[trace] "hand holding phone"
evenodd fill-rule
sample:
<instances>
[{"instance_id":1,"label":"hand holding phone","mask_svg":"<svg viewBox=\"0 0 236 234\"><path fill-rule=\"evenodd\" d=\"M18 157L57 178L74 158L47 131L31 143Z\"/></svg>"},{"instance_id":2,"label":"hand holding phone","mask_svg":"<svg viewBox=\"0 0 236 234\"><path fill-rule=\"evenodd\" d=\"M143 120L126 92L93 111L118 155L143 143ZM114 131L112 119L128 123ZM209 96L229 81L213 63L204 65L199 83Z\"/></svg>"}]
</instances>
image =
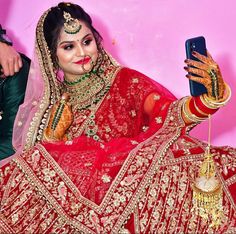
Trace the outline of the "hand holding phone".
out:
<instances>
[{"instance_id":1,"label":"hand holding phone","mask_svg":"<svg viewBox=\"0 0 236 234\"><path fill-rule=\"evenodd\" d=\"M206 49L206 45L204 37L196 37L198 38L193 38L186 41L186 48L187 60L185 61L188 66L184 68L190 73L186 76L190 79L190 90L192 96L198 96L206 92L209 98L213 100L219 100L223 98L225 89L225 85L220 69L218 65L207 51Z\"/></svg>"},{"instance_id":2,"label":"hand holding phone","mask_svg":"<svg viewBox=\"0 0 236 234\"><path fill-rule=\"evenodd\" d=\"M195 57L192 55L193 51L195 51L205 56L207 56L206 44L205 40L206 39L202 36L194 38L193 38L186 40L185 44L186 52L187 59L195 60L196 61L200 61ZM198 96L204 93L207 93L207 90L205 86L195 81L189 80L190 88L190 92L192 96ZM194 76L198 76L197 75L189 73Z\"/></svg>"}]
</instances>

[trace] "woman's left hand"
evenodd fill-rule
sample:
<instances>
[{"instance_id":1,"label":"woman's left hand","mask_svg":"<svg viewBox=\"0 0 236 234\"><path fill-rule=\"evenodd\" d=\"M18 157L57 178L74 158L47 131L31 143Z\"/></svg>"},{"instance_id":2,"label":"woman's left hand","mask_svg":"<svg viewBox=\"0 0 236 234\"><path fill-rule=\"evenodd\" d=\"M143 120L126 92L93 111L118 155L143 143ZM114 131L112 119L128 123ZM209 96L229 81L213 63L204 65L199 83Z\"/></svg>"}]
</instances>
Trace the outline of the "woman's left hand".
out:
<instances>
[{"instance_id":1,"label":"woman's left hand","mask_svg":"<svg viewBox=\"0 0 236 234\"><path fill-rule=\"evenodd\" d=\"M191 80L192 80L202 84L206 87L208 97L212 99L217 100L221 99L224 95L225 87L224 81L221 74L220 69L218 65L213 59L209 53L207 51L207 56L202 55L194 51L193 56L197 58L199 61L189 60L191 59L186 59L185 62L188 66L189 67L185 67L185 70L191 73L185 76Z\"/></svg>"}]
</instances>

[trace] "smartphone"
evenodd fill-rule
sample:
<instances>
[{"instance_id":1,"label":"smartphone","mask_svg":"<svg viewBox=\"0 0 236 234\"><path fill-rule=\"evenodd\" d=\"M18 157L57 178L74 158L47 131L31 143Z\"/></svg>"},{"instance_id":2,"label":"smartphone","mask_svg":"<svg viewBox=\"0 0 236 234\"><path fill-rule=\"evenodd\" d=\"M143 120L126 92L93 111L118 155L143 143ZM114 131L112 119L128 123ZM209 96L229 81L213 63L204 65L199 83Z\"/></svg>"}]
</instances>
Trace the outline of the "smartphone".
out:
<instances>
[{"instance_id":1,"label":"smartphone","mask_svg":"<svg viewBox=\"0 0 236 234\"><path fill-rule=\"evenodd\" d=\"M205 38L202 36L198 36L200 37L191 38L185 41L186 54L187 58L192 60L199 61L199 60L192 55L192 52L195 51L203 55L207 56L206 43ZM204 93L207 93L205 86L197 82L190 80L189 79L190 91L191 95L194 96L198 96ZM192 74L190 74L196 76L198 75Z\"/></svg>"}]
</instances>

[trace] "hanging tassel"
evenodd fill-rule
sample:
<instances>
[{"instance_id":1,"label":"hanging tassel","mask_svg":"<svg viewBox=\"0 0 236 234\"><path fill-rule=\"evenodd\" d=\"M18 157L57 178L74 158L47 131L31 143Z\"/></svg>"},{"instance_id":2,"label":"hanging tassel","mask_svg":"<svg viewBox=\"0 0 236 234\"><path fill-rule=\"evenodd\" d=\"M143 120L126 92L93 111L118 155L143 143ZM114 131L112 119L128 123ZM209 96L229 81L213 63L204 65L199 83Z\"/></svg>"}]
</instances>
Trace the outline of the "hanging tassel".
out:
<instances>
[{"instance_id":1,"label":"hanging tassel","mask_svg":"<svg viewBox=\"0 0 236 234\"><path fill-rule=\"evenodd\" d=\"M213 157L210 152L210 143L211 123L211 119L209 114L208 142L208 145L205 153L204 160L200 168L198 177L196 179L192 187L193 189L193 211L198 215L210 223L210 227L216 228L220 225L223 214L223 208L222 204L223 200L223 195L222 186L219 180L216 176L216 170L214 162L212 158Z\"/></svg>"}]
</instances>

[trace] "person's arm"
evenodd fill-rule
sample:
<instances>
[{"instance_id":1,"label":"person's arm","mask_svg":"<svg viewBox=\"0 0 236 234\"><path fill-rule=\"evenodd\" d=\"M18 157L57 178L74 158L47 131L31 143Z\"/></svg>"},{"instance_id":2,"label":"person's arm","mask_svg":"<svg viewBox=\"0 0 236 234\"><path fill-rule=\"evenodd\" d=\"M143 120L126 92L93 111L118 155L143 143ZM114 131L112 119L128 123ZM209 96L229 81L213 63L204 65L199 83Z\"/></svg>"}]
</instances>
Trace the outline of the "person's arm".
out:
<instances>
[{"instance_id":1,"label":"person's arm","mask_svg":"<svg viewBox=\"0 0 236 234\"><path fill-rule=\"evenodd\" d=\"M5 158L13 154L14 150L12 146L12 138L13 126L14 122L19 106L23 101L24 98L29 68L29 61L23 59L23 66L18 73L17 72L14 76L5 78L4 82L1 86L0 93L0 108L2 111L2 118L0 121L0 160Z\"/></svg>"},{"instance_id":2,"label":"person's arm","mask_svg":"<svg viewBox=\"0 0 236 234\"><path fill-rule=\"evenodd\" d=\"M22 62L21 57L17 51L12 47L12 43L8 40L6 33L6 30L2 29L1 24L0 26L0 74L3 73L6 77L14 75L15 73L19 71L22 66Z\"/></svg>"},{"instance_id":3,"label":"person's arm","mask_svg":"<svg viewBox=\"0 0 236 234\"><path fill-rule=\"evenodd\" d=\"M221 74L220 69L217 63L213 59L209 53L205 56L200 54L194 51L193 54L200 62L188 59L185 61L188 66L189 67L185 67L186 71L194 75L187 74L186 77L191 80L195 81L204 85L207 89L207 93L196 97L190 97L186 98L184 103L182 107L182 115L184 120L187 124L196 123L200 122L206 119L211 115L215 113L220 107L225 105L228 101L230 99L231 93L229 86L225 83Z\"/></svg>"},{"instance_id":4,"label":"person's arm","mask_svg":"<svg viewBox=\"0 0 236 234\"><path fill-rule=\"evenodd\" d=\"M207 88L207 93L200 96L195 97L189 96L184 98L181 110L181 114L184 121L187 126L194 123L199 123L209 118L209 115L213 114L222 106L226 104L229 99L231 94L230 89L223 79L218 65L213 59L209 53L207 57L197 53L193 55L198 58L201 62L197 62L189 59L185 61L188 66L184 68L189 72L198 76L191 75L187 75L187 78L203 84ZM144 106L144 110L146 114L151 117L153 115L156 104L155 96L158 96L158 93L152 93L145 99Z\"/></svg>"}]
</instances>

